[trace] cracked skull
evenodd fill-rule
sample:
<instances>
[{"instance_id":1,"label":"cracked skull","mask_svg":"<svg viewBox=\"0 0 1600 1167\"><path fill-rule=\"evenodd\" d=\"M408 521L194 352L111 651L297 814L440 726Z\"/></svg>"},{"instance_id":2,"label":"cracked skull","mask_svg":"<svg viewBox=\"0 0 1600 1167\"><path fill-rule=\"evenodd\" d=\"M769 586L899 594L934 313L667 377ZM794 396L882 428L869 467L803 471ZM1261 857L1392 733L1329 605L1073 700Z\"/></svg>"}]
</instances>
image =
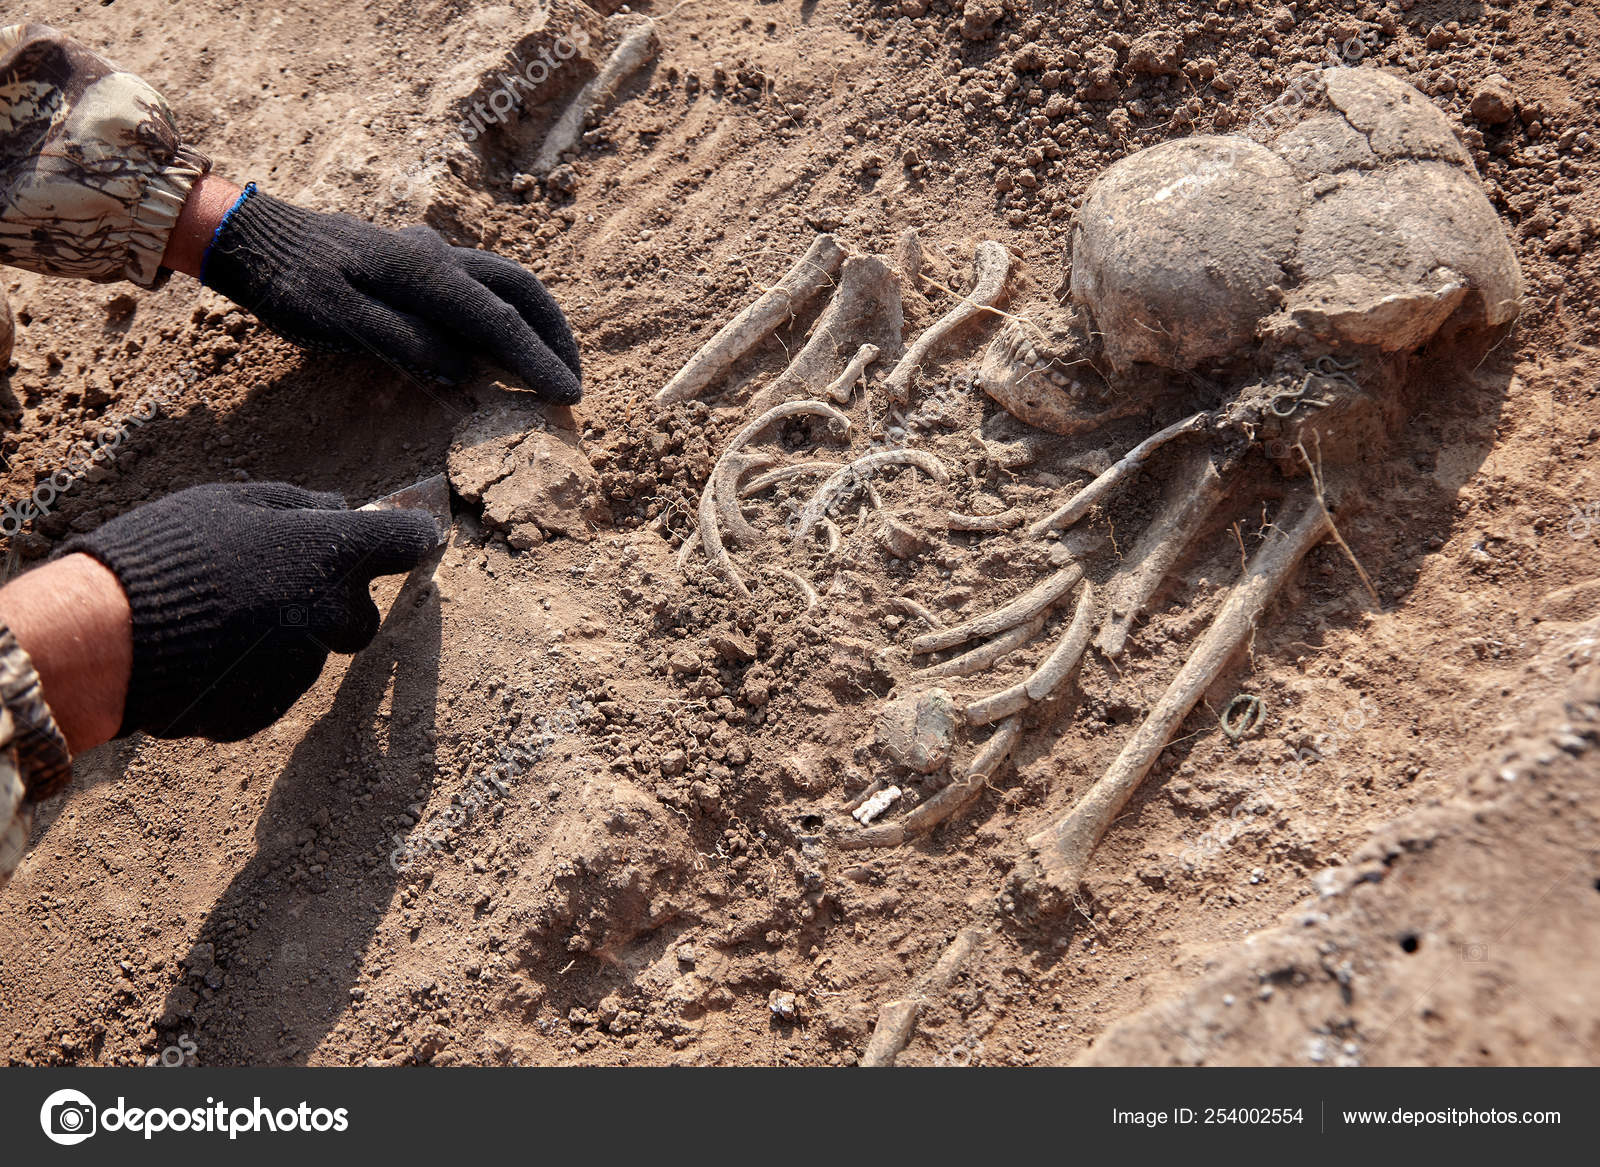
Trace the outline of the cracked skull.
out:
<instances>
[{"instance_id":1,"label":"cracked skull","mask_svg":"<svg viewBox=\"0 0 1600 1167\"><path fill-rule=\"evenodd\" d=\"M1089 188L1073 230L1070 309L1014 319L990 346L979 380L984 390L1020 419L1055 432L1073 433L1143 408L1160 381L1140 376L1142 370L1247 372L1284 364L1287 356L1339 351L1371 361L1406 355L1438 337L1492 333L1514 319L1524 287L1509 241L1446 117L1411 86L1375 69L1330 69L1315 75L1298 120L1265 145L1240 136L1196 136L1145 149L1111 166Z\"/></svg>"}]
</instances>

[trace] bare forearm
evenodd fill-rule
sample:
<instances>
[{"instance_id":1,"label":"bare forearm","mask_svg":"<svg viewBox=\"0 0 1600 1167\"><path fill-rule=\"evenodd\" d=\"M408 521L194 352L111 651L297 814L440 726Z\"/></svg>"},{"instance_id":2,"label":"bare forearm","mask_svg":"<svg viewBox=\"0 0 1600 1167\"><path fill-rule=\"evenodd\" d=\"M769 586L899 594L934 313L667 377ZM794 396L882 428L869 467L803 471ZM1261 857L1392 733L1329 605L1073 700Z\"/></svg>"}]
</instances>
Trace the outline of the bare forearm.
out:
<instances>
[{"instance_id":1,"label":"bare forearm","mask_svg":"<svg viewBox=\"0 0 1600 1167\"><path fill-rule=\"evenodd\" d=\"M89 555L75 553L17 577L0 590L0 617L32 660L47 704L74 755L114 738L120 728L132 662L132 634L129 604L114 574Z\"/></svg>"},{"instance_id":2,"label":"bare forearm","mask_svg":"<svg viewBox=\"0 0 1600 1167\"><path fill-rule=\"evenodd\" d=\"M208 174L195 183L170 234L162 262L163 267L199 278L204 255L222 218L237 199L242 188L219 176Z\"/></svg>"}]
</instances>

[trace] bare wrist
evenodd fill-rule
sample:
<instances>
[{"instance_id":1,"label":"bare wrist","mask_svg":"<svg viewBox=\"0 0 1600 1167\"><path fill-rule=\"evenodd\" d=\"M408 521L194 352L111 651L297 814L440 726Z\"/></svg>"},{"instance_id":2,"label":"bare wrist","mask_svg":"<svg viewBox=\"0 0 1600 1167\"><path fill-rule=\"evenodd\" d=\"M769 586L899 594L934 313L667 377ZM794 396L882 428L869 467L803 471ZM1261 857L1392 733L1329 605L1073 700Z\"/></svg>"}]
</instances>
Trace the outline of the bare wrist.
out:
<instances>
[{"instance_id":1,"label":"bare wrist","mask_svg":"<svg viewBox=\"0 0 1600 1167\"><path fill-rule=\"evenodd\" d=\"M199 278L205 253L222 219L237 200L242 188L226 179L211 173L201 177L193 186L169 237L161 266Z\"/></svg>"},{"instance_id":2,"label":"bare wrist","mask_svg":"<svg viewBox=\"0 0 1600 1167\"><path fill-rule=\"evenodd\" d=\"M74 755L114 738L120 729L132 662L132 627L130 607L117 578L109 569L88 555L73 554L23 574L0 589L0 616L34 663L45 701Z\"/></svg>"}]
</instances>

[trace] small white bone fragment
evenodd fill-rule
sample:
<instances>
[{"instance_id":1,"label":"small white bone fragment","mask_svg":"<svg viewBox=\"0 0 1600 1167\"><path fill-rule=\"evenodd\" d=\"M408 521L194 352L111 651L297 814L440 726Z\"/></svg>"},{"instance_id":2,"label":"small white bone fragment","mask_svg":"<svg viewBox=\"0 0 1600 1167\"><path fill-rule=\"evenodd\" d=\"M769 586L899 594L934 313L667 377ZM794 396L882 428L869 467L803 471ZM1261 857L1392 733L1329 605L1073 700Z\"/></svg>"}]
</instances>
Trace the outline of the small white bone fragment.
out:
<instances>
[{"instance_id":1,"label":"small white bone fragment","mask_svg":"<svg viewBox=\"0 0 1600 1167\"><path fill-rule=\"evenodd\" d=\"M1028 527L1029 537L1040 538L1052 529L1069 526L1080 518L1124 480L1138 470L1149 455L1170 440L1202 428L1215 420L1210 413L1197 413L1162 430L1136 445L1129 453L1083 488L1058 509Z\"/></svg>"},{"instance_id":2,"label":"small white bone fragment","mask_svg":"<svg viewBox=\"0 0 1600 1167\"><path fill-rule=\"evenodd\" d=\"M626 32L597 75L584 86L548 133L532 165L532 172L542 176L554 169L565 151L575 146L589 116L608 103L623 80L641 68L655 56L658 46L654 22L645 19Z\"/></svg>"},{"instance_id":3,"label":"small white bone fragment","mask_svg":"<svg viewBox=\"0 0 1600 1167\"><path fill-rule=\"evenodd\" d=\"M1002 292L1010 267L1010 254L1004 245L992 240L980 244L975 255L975 283L971 293L924 332L907 351L883 383L883 388L892 401L903 403L909 400L909 383L935 346L952 332L976 316L990 309Z\"/></svg>"},{"instance_id":4,"label":"small white bone fragment","mask_svg":"<svg viewBox=\"0 0 1600 1167\"><path fill-rule=\"evenodd\" d=\"M1021 737L1022 725L1020 716L1012 716L1001 722L979 753L968 765L962 778L951 783L897 821L864 828L838 837L837 846L846 850L896 846L927 832L972 802L1009 757Z\"/></svg>"},{"instance_id":5,"label":"small white bone fragment","mask_svg":"<svg viewBox=\"0 0 1600 1167\"><path fill-rule=\"evenodd\" d=\"M655 397L657 404L666 404L695 397L794 314L801 307L833 282L846 254L832 235L820 235L778 284L749 305L702 346Z\"/></svg>"},{"instance_id":6,"label":"small white bone fragment","mask_svg":"<svg viewBox=\"0 0 1600 1167\"><path fill-rule=\"evenodd\" d=\"M1077 584L1082 575L1081 566L1075 563L1062 568L1028 591L996 611L963 624L926 633L913 640L910 651L916 655L940 651L971 640L989 637L1031 620Z\"/></svg>"},{"instance_id":7,"label":"small white bone fragment","mask_svg":"<svg viewBox=\"0 0 1600 1167\"><path fill-rule=\"evenodd\" d=\"M891 786L874 795L855 810L851 816L862 825L867 825L884 812L902 794L901 787Z\"/></svg>"},{"instance_id":8,"label":"small white bone fragment","mask_svg":"<svg viewBox=\"0 0 1600 1167\"><path fill-rule=\"evenodd\" d=\"M867 454L836 471L821 487L802 512L795 536L796 541L806 538L823 518L838 496L855 486L864 484L868 475L885 465L908 464L924 472L941 484L949 482L949 476L943 465L933 456L922 451L906 449L889 449Z\"/></svg>"},{"instance_id":9,"label":"small white bone fragment","mask_svg":"<svg viewBox=\"0 0 1600 1167\"><path fill-rule=\"evenodd\" d=\"M870 343L861 345L839 377L826 388L826 394L830 399L840 404L848 404L857 381L862 377L866 367L876 360L880 353L879 346Z\"/></svg>"}]
</instances>

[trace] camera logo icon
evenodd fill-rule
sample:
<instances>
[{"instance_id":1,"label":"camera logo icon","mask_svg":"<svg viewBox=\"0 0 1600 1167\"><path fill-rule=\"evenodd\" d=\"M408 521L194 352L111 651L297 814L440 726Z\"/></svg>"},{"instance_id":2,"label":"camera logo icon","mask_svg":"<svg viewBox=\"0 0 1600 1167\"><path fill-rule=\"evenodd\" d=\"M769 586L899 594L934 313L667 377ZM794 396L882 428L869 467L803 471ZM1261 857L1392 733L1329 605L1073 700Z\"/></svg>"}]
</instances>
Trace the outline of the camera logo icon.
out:
<instances>
[{"instance_id":1,"label":"camera logo icon","mask_svg":"<svg viewBox=\"0 0 1600 1167\"><path fill-rule=\"evenodd\" d=\"M86 1095L74 1089L62 1089L50 1094L41 1107L40 1116L41 1127L48 1138L59 1145L76 1145L94 1135L97 1129L97 1107Z\"/></svg>"},{"instance_id":2,"label":"camera logo icon","mask_svg":"<svg viewBox=\"0 0 1600 1167\"><path fill-rule=\"evenodd\" d=\"M1487 961L1488 957L1487 945L1480 943L1471 943L1462 946L1462 961L1472 963L1479 963Z\"/></svg>"},{"instance_id":3,"label":"camera logo icon","mask_svg":"<svg viewBox=\"0 0 1600 1167\"><path fill-rule=\"evenodd\" d=\"M309 624L309 615L306 606L294 604L280 607L280 625L287 628L306 628Z\"/></svg>"}]
</instances>

